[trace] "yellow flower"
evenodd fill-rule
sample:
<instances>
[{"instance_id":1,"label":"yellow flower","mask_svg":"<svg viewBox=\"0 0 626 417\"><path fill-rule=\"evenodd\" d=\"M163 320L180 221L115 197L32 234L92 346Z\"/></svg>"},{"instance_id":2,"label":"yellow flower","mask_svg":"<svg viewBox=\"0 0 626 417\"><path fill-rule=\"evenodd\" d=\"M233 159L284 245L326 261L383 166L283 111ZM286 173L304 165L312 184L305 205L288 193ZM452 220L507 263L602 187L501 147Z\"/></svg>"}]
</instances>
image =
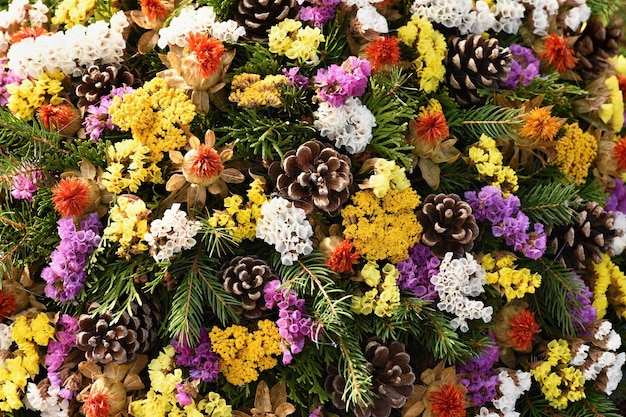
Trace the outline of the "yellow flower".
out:
<instances>
[{"instance_id":1,"label":"yellow flower","mask_svg":"<svg viewBox=\"0 0 626 417\"><path fill-rule=\"evenodd\" d=\"M556 165L566 174L571 176L577 184L582 184L585 180L598 151L598 142L594 136L590 133L582 131L577 122L565 125L565 134L559 139L555 148L556 155L551 162Z\"/></svg>"},{"instance_id":2,"label":"yellow flower","mask_svg":"<svg viewBox=\"0 0 626 417\"><path fill-rule=\"evenodd\" d=\"M320 28L316 28L308 27L302 28L302 23L293 19L288 18L271 27L268 38L270 52L286 56L290 59L297 60L302 63L307 62L315 63L319 61L317 54L319 44L325 40Z\"/></svg>"},{"instance_id":3,"label":"yellow flower","mask_svg":"<svg viewBox=\"0 0 626 417\"><path fill-rule=\"evenodd\" d=\"M51 23L55 25L64 25L69 28L75 25L84 24L93 13L96 5L94 0L62 0L57 6L54 15L51 20Z\"/></svg>"},{"instance_id":4,"label":"yellow flower","mask_svg":"<svg viewBox=\"0 0 626 417\"><path fill-rule=\"evenodd\" d=\"M283 103L280 87L287 85L287 78L282 75L269 75L262 79L259 74L252 74L244 73L233 76L229 101L237 103L238 107L254 108L255 107L263 108L274 107L281 107Z\"/></svg>"},{"instance_id":5,"label":"yellow flower","mask_svg":"<svg viewBox=\"0 0 626 417\"><path fill-rule=\"evenodd\" d=\"M45 313L41 312L29 323L31 327L33 335L33 341L40 346L47 346L50 339L54 337L55 332L55 328L51 324L49 317Z\"/></svg>"},{"instance_id":6,"label":"yellow flower","mask_svg":"<svg viewBox=\"0 0 626 417\"><path fill-rule=\"evenodd\" d=\"M501 189L504 197L508 197L519 188L517 175L511 167L503 165L503 155L497 147L494 139L483 134L480 138L478 143L471 146L469 150L469 159L475 166L481 177L488 181L494 186Z\"/></svg>"},{"instance_id":7,"label":"yellow flower","mask_svg":"<svg viewBox=\"0 0 626 417\"><path fill-rule=\"evenodd\" d=\"M137 254L146 251L148 247L144 239L145 234L149 231L147 219L150 212L143 201L139 198L133 195L123 195L118 197L117 201L110 211L110 222L103 232L103 240L106 241L116 242L120 245L117 251L118 256L130 259L131 254Z\"/></svg>"},{"instance_id":8,"label":"yellow flower","mask_svg":"<svg viewBox=\"0 0 626 417\"><path fill-rule=\"evenodd\" d=\"M66 76L60 72L53 73L42 73L37 80L24 79L19 85L11 84L7 84L7 91L10 95L7 106L10 111L16 116L25 121L31 120L37 108L46 103L52 105L59 104L64 101L58 94L63 91L62 81Z\"/></svg>"}]
</instances>

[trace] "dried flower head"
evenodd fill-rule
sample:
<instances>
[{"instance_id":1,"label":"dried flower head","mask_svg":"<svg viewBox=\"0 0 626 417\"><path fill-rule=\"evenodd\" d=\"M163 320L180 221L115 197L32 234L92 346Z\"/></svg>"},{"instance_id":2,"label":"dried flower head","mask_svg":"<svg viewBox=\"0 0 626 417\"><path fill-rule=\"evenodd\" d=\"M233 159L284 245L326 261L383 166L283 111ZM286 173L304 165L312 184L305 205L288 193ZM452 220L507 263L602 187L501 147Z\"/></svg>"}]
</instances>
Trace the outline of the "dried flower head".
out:
<instances>
[{"instance_id":1,"label":"dried flower head","mask_svg":"<svg viewBox=\"0 0 626 417\"><path fill-rule=\"evenodd\" d=\"M204 78L209 77L219 69L221 65L221 59L226 50L221 40L209 36L205 34L195 33L191 33L188 38L188 48L195 56L200 73Z\"/></svg>"},{"instance_id":2,"label":"dried flower head","mask_svg":"<svg viewBox=\"0 0 626 417\"><path fill-rule=\"evenodd\" d=\"M360 253L355 247L353 243L350 239L345 239L334 247L334 249L329 253L330 257L325 262L330 268L332 270L338 273L342 273L347 272L354 273L354 266L359 263Z\"/></svg>"},{"instance_id":3,"label":"dried flower head","mask_svg":"<svg viewBox=\"0 0 626 417\"><path fill-rule=\"evenodd\" d=\"M510 318L510 326L507 334L510 339L518 350L525 351L531 348L534 336L541 332L535 320L534 313L527 310L522 310L518 315Z\"/></svg>"},{"instance_id":4,"label":"dried flower head","mask_svg":"<svg viewBox=\"0 0 626 417\"><path fill-rule=\"evenodd\" d=\"M618 163L620 169L626 170L626 137L616 138L616 142L613 150L613 154Z\"/></svg>"},{"instance_id":5,"label":"dried flower head","mask_svg":"<svg viewBox=\"0 0 626 417\"><path fill-rule=\"evenodd\" d=\"M61 135L68 136L74 135L81 128L81 119L79 110L71 104L65 103L55 105L47 105L45 104L39 107L37 113L45 128L50 131L60 131Z\"/></svg>"},{"instance_id":6,"label":"dried flower head","mask_svg":"<svg viewBox=\"0 0 626 417\"><path fill-rule=\"evenodd\" d=\"M399 62L401 55L399 44L399 40L395 37L389 36L379 37L364 47L365 56L372 66L372 69L376 71L380 70L387 66L394 66Z\"/></svg>"},{"instance_id":7,"label":"dried flower head","mask_svg":"<svg viewBox=\"0 0 626 417\"><path fill-rule=\"evenodd\" d=\"M547 107L537 107L529 111L524 117L524 122L520 131L520 134L526 138L536 142L553 140L563 124L563 119L560 119L551 115L551 106Z\"/></svg>"},{"instance_id":8,"label":"dried flower head","mask_svg":"<svg viewBox=\"0 0 626 417\"><path fill-rule=\"evenodd\" d=\"M553 65L556 70L561 73L566 72L566 71L575 67L578 60L575 56L575 52L571 47L570 42L567 38L560 36L556 33L552 33L545 39L544 44L545 50L540 53L540 58L545 59L548 65Z\"/></svg>"},{"instance_id":9,"label":"dried flower head","mask_svg":"<svg viewBox=\"0 0 626 417\"><path fill-rule=\"evenodd\" d=\"M82 179L77 177L68 177L60 180L52 189L52 200L55 210L62 216L78 216L84 214L91 203L90 187L88 183Z\"/></svg>"}]
</instances>

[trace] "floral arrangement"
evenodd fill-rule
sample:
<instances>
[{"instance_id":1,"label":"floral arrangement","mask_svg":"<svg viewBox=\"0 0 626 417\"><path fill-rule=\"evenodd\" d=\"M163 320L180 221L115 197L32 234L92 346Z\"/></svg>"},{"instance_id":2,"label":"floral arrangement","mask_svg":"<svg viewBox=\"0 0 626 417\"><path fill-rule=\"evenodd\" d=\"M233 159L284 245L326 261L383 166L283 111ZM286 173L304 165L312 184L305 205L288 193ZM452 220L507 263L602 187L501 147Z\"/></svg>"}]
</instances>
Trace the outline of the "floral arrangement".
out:
<instances>
[{"instance_id":1,"label":"floral arrangement","mask_svg":"<svg viewBox=\"0 0 626 417\"><path fill-rule=\"evenodd\" d=\"M626 328L626 123L626 56L619 1L583 0L62 0L16 0L1 6L0 28L0 415L12 416L375 417L457 417L626 416L626 385L623 381Z\"/></svg>"}]
</instances>

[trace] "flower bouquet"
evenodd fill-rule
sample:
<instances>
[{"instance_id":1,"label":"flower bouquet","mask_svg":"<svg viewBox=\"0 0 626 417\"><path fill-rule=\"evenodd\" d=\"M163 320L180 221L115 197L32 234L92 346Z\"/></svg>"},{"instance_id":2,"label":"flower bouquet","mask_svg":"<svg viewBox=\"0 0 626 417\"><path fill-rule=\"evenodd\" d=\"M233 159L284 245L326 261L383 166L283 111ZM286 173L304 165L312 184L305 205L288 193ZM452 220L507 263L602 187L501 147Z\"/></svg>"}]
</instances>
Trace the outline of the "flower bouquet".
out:
<instances>
[{"instance_id":1,"label":"flower bouquet","mask_svg":"<svg viewBox=\"0 0 626 417\"><path fill-rule=\"evenodd\" d=\"M626 214L625 59L619 2L596 0L211 0L17 0L2 6L0 21L0 415L20 416L407 417L621 416L626 414L626 385L622 380L626 309Z\"/></svg>"}]
</instances>

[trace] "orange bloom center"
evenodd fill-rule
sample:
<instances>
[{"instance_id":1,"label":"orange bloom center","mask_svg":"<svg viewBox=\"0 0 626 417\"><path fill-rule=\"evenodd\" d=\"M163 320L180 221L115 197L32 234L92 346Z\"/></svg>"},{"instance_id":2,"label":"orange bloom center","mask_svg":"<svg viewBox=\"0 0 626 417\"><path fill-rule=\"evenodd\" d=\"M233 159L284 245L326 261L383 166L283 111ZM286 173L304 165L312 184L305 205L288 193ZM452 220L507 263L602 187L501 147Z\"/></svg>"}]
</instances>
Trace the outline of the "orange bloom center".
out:
<instances>
[{"instance_id":1,"label":"orange bloom center","mask_svg":"<svg viewBox=\"0 0 626 417\"><path fill-rule=\"evenodd\" d=\"M0 290L0 321L14 313L17 307L17 303L16 302L13 294L3 290Z\"/></svg>"},{"instance_id":2,"label":"orange bloom center","mask_svg":"<svg viewBox=\"0 0 626 417\"><path fill-rule=\"evenodd\" d=\"M443 113L434 111L426 111L416 119L416 129L420 140L424 140L434 146L440 141L446 139L449 135L449 129L447 122Z\"/></svg>"},{"instance_id":3,"label":"orange bloom center","mask_svg":"<svg viewBox=\"0 0 626 417\"><path fill-rule=\"evenodd\" d=\"M112 407L109 401L109 396L102 392L97 392L95 393L91 393L87 399L84 403L84 412L87 417L105 417L109 416L110 411Z\"/></svg>"},{"instance_id":4,"label":"orange bloom center","mask_svg":"<svg viewBox=\"0 0 626 417\"><path fill-rule=\"evenodd\" d=\"M507 335L519 350L525 351L531 347L534 335L540 333L540 330L534 318L534 314L528 310L524 310L516 316L510 319L510 329Z\"/></svg>"},{"instance_id":5,"label":"orange bloom center","mask_svg":"<svg viewBox=\"0 0 626 417\"><path fill-rule=\"evenodd\" d=\"M196 55L196 59L200 68L201 75L206 78L218 70L221 64L221 59L226 51L225 45L219 39L198 33L191 33L189 36L188 43L189 49Z\"/></svg>"},{"instance_id":6,"label":"orange bloom center","mask_svg":"<svg viewBox=\"0 0 626 417\"><path fill-rule=\"evenodd\" d=\"M224 167L219 154L213 147L202 144L198 147L196 154L191 159L188 168L188 172L195 177L202 179L207 179L212 178L218 175L223 171Z\"/></svg>"},{"instance_id":7,"label":"orange bloom center","mask_svg":"<svg viewBox=\"0 0 626 417\"><path fill-rule=\"evenodd\" d=\"M621 138L617 138L617 142L613 150L613 154L617 160L619 166L621 170L626 170L626 136Z\"/></svg>"},{"instance_id":8,"label":"orange bloom center","mask_svg":"<svg viewBox=\"0 0 626 417\"><path fill-rule=\"evenodd\" d=\"M561 124L557 118L551 115L550 110L544 107L532 109L524 118L525 122L521 129L521 135L529 139L536 141L547 141L553 139L561 128Z\"/></svg>"},{"instance_id":9,"label":"orange bloom center","mask_svg":"<svg viewBox=\"0 0 626 417\"><path fill-rule=\"evenodd\" d=\"M348 272L355 273L353 268L358 262L360 254L358 250L356 250L354 245L351 240L346 239L335 247L330 254L332 256L324 262L330 267L330 269L338 273Z\"/></svg>"},{"instance_id":10,"label":"orange bloom center","mask_svg":"<svg viewBox=\"0 0 626 417\"><path fill-rule=\"evenodd\" d=\"M453 383L450 382L440 385L439 390L431 392L428 397L431 404L430 408L431 414L435 417L465 417L466 415L464 395Z\"/></svg>"},{"instance_id":11,"label":"orange bloom center","mask_svg":"<svg viewBox=\"0 0 626 417\"><path fill-rule=\"evenodd\" d=\"M39 27L25 27L14 33L11 37L11 43L13 44L27 38L36 38L46 33L47 33L46 29Z\"/></svg>"},{"instance_id":12,"label":"orange bloom center","mask_svg":"<svg viewBox=\"0 0 626 417\"><path fill-rule=\"evenodd\" d=\"M622 94L623 100L626 101L626 76L621 74L617 74L619 89L621 90Z\"/></svg>"},{"instance_id":13,"label":"orange bloom center","mask_svg":"<svg viewBox=\"0 0 626 417\"><path fill-rule=\"evenodd\" d=\"M375 40L365 47L366 58L371 63L373 70L378 70L385 66L394 66L400 59L401 55L398 38L393 37L380 37Z\"/></svg>"},{"instance_id":14,"label":"orange bloom center","mask_svg":"<svg viewBox=\"0 0 626 417\"><path fill-rule=\"evenodd\" d=\"M87 183L76 177L69 177L61 180L52 188L52 200L55 210L62 216L75 216L83 214L85 210L90 204L89 187Z\"/></svg>"},{"instance_id":15,"label":"orange bloom center","mask_svg":"<svg viewBox=\"0 0 626 417\"><path fill-rule=\"evenodd\" d=\"M75 116L70 107L64 103L59 105L42 105L38 110L38 115L44 126L48 130L61 130L70 124L72 120Z\"/></svg>"},{"instance_id":16,"label":"orange bloom center","mask_svg":"<svg viewBox=\"0 0 626 417\"><path fill-rule=\"evenodd\" d=\"M551 33L547 38L544 43L546 49L540 54L540 58L547 60L548 65L553 65L558 72L565 72L566 70L574 68L577 62L577 58L575 58L575 51L570 47L570 43L566 38L562 37L555 33Z\"/></svg>"},{"instance_id":17,"label":"orange bloom center","mask_svg":"<svg viewBox=\"0 0 626 417\"><path fill-rule=\"evenodd\" d=\"M154 21L157 19L164 20L167 16L169 11L162 1L158 0L140 0L141 9L149 21Z\"/></svg>"}]
</instances>

